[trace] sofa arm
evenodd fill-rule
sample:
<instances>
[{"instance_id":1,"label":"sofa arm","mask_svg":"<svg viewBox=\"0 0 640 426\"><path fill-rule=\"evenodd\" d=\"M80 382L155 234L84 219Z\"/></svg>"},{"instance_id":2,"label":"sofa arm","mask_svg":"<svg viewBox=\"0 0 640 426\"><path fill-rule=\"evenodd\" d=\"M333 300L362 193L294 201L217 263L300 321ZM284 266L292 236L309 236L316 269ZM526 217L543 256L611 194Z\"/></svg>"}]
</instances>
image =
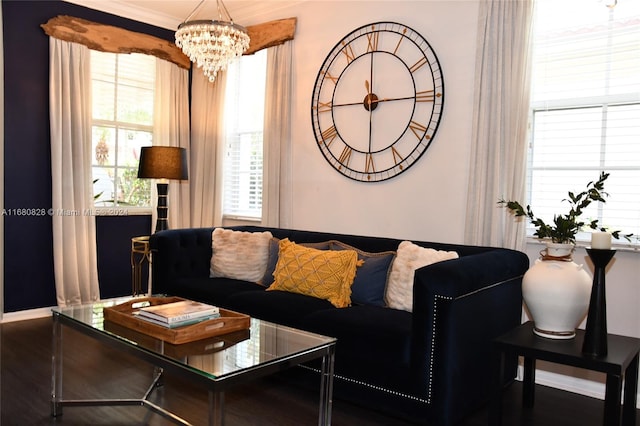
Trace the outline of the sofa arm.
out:
<instances>
[{"instance_id":1,"label":"sofa arm","mask_svg":"<svg viewBox=\"0 0 640 426\"><path fill-rule=\"evenodd\" d=\"M454 424L458 419L454 416L469 412L469 408L478 405L488 398L490 388L491 340L521 323L522 301L521 280L529 265L528 257L523 253L506 249L489 249L484 252L430 265L416 271L414 286L412 346L411 355L412 372L418 379L416 390L436 409L435 418L438 424ZM515 375L515 361L512 361L512 370Z\"/></svg>"},{"instance_id":2,"label":"sofa arm","mask_svg":"<svg viewBox=\"0 0 640 426\"><path fill-rule=\"evenodd\" d=\"M150 247L152 254L152 273L153 293L172 293L172 286L176 285L179 279L186 278L203 278L209 276L210 264L212 253L212 234L213 228L192 228L188 229L179 229L162 231L154 234L150 237Z\"/></svg>"}]
</instances>

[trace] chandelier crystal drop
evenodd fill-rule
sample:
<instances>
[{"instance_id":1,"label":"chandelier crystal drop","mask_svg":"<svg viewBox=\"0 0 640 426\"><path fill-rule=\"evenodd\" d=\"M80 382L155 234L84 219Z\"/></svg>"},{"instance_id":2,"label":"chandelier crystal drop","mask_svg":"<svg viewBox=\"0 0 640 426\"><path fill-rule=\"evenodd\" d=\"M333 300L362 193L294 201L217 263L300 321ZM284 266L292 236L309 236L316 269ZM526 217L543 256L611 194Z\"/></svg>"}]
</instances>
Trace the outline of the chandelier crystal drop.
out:
<instances>
[{"instance_id":1,"label":"chandelier crystal drop","mask_svg":"<svg viewBox=\"0 0 640 426\"><path fill-rule=\"evenodd\" d=\"M219 71L226 69L230 61L242 55L249 47L250 39L245 28L233 23L224 5L218 0L218 9L220 20L188 20L204 2L203 0L185 22L180 24L175 34L176 43L195 65L202 69L210 82L214 81Z\"/></svg>"}]
</instances>

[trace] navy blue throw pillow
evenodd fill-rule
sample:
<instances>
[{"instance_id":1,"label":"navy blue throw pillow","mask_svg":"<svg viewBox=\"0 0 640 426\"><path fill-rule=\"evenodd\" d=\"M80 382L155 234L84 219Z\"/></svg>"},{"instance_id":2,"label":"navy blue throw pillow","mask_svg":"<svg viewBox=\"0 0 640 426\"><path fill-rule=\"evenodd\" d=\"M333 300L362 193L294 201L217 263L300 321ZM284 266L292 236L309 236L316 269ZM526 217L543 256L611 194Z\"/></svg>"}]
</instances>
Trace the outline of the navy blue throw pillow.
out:
<instances>
[{"instance_id":1,"label":"navy blue throw pillow","mask_svg":"<svg viewBox=\"0 0 640 426\"><path fill-rule=\"evenodd\" d=\"M386 306L384 301L386 288L390 267L395 257L396 253L392 251L381 252L377 253L368 253L338 241L331 241L331 250L355 250L358 254L358 259L364 261L363 265L357 268L356 275L351 290L352 290L351 299L353 303L363 305L382 306Z\"/></svg>"}]
</instances>

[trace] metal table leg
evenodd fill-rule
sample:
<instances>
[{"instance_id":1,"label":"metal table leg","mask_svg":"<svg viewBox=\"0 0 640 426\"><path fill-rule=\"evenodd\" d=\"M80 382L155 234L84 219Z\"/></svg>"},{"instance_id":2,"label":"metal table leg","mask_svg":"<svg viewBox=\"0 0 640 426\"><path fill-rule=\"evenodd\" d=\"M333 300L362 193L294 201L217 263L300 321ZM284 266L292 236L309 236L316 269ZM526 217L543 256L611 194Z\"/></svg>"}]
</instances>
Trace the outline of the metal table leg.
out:
<instances>
[{"instance_id":1,"label":"metal table leg","mask_svg":"<svg viewBox=\"0 0 640 426\"><path fill-rule=\"evenodd\" d=\"M318 426L327 426L331 424L332 408L333 377L334 371L335 345L328 348L327 354L323 356L322 361L321 379L320 400L320 409L318 421Z\"/></svg>"},{"instance_id":2,"label":"metal table leg","mask_svg":"<svg viewBox=\"0 0 640 426\"><path fill-rule=\"evenodd\" d=\"M63 368L63 350L62 327L57 313L54 313L52 317L53 321L52 346L52 376L51 399L51 415L55 417L63 415L62 406L62 390Z\"/></svg>"}]
</instances>

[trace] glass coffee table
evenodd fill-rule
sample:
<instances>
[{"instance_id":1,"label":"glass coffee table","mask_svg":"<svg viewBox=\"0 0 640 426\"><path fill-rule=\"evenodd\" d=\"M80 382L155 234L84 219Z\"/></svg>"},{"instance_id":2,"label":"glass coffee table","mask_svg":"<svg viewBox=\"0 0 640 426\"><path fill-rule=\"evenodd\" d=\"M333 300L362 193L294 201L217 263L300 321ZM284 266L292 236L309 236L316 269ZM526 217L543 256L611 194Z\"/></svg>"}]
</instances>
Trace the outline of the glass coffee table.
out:
<instances>
[{"instance_id":1,"label":"glass coffee table","mask_svg":"<svg viewBox=\"0 0 640 426\"><path fill-rule=\"evenodd\" d=\"M62 415L64 406L143 406L177 424L192 425L188 421L152 402L150 398L155 388L161 384L163 372L169 372L203 386L209 392L209 425L220 425L224 423L224 393L229 387L246 382L316 359L321 359L321 369L318 425L327 425L331 423L334 358L336 339L252 318L248 329L178 345L173 345L121 325L105 321L103 313L104 308L127 302L132 298L121 298L71 307L53 308L53 343L51 413L54 417ZM63 399L63 326L67 326L106 344L133 355L155 366L154 378L146 393L139 399L85 399L79 400Z\"/></svg>"}]
</instances>

